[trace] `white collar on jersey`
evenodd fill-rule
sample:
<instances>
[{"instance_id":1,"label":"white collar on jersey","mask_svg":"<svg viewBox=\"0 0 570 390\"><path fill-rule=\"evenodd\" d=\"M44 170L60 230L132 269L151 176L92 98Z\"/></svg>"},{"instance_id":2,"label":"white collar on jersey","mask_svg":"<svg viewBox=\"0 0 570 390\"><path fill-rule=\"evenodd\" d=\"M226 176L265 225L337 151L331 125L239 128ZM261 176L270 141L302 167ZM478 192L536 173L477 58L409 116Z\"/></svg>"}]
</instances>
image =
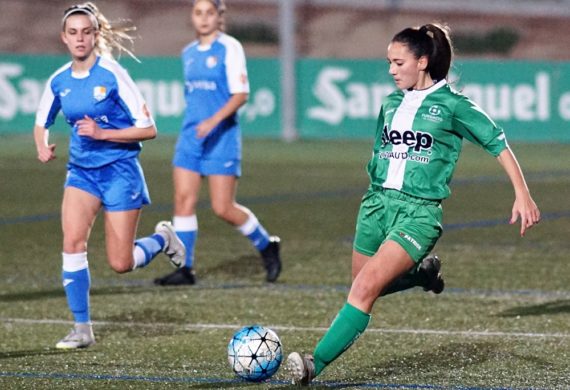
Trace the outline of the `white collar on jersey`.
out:
<instances>
[{"instance_id":1,"label":"white collar on jersey","mask_svg":"<svg viewBox=\"0 0 570 390\"><path fill-rule=\"evenodd\" d=\"M220 37L222 33L220 32L218 32L218 33L212 42L208 44L201 44L199 40L198 41L197 47L199 51L207 51L211 48L213 43L217 41Z\"/></svg>"},{"instance_id":2,"label":"white collar on jersey","mask_svg":"<svg viewBox=\"0 0 570 390\"><path fill-rule=\"evenodd\" d=\"M90 73L90 71L89 70L81 71L77 72L72 70L71 74L73 78L78 79L83 79L89 77Z\"/></svg>"},{"instance_id":3,"label":"white collar on jersey","mask_svg":"<svg viewBox=\"0 0 570 390\"><path fill-rule=\"evenodd\" d=\"M402 90L404 94L405 95L411 97L422 96L426 96L434 92L447 84L447 80L443 79L427 88L419 90L408 90L406 89Z\"/></svg>"}]
</instances>

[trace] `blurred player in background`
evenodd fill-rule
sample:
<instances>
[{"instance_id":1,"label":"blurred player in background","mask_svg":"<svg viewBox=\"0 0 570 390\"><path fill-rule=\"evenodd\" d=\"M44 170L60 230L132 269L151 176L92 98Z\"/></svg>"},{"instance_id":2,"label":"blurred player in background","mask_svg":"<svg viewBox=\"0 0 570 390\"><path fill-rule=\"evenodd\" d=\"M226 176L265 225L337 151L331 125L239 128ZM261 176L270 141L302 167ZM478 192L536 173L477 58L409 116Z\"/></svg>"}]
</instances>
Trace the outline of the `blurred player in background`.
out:
<instances>
[{"instance_id":1,"label":"blurred player in background","mask_svg":"<svg viewBox=\"0 0 570 390\"><path fill-rule=\"evenodd\" d=\"M481 109L465 96L451 89L446 80L454 56L448 27L429 23L420 28L408 28L395 35L388 47L387 55L390 72L398 89L384 100L379 116L373 156L368 165L370 187L362 201L357 221L352 262L353 266L353 282L346 303L316 347L312 355L301 356L297 351L290 354L286 363L295 384L307 385L326 367L352 345L368 326L371 310L377 298L401 276L414 269L417 263L428 254L442 234L442 209L440 203L451 194L448 186L459 156L464 137L497 158L511 181L515 196L510 223L521 219L520 236L540 221L540 212L530 194L517 160L508 145L503 131Z\"/></svg>"},{"instance_id":2,"label":"blurred player in background","mask_svg":"<svg viewBox=\"0 0 570 390\"><path fill-rule=\"evenodd\" d=\"M71 134L68 168L62 204L63 254L63 282L69 307L75 320L75 326L69 334L57 343L56 347L64 349L84 348L96 343L91 324L89 299L90 279L87 256L87 242L98 211L104 209L107 260L114 271L123 273L147 266L159 252L165 252L176 267L184 264L185 249L169 222L159 222L154 235L134 241L142 206L151 203L142 170L138 161L142 141L154 138L158 132L138 89L128 74L112 57L112 49L129 51L120 43L124 39L130 39L126 29L115 29L91 2L70 7L63 13L61 38L70 52L72 61L58 69L49 79L37 112L34 136L39 160L45 164L55 158L55 144L48 144L48 129L54 122L57 114L61 110L72 129Z\"/></svg>"},{"instance_id":3,"label":"blurred player in background","mask_svg":"<svg viewBox=\"0 0 570 390\"><path fill-rule=\"evenodd\" d=\"M248 238L261 255L266 272L266 280L273 283L281 272L280 239L275 236L270 236L251 211L235 201L238 179L241 174L241 136L237 111L247 101L249 90L245 55L241 44L234 38L223 32L223 18L226 7L222 0L194 0L192 4L191 19L198 38L183 49L182 55L185 89L186 109L181 132L175 150L173 161L174 205L173 223L177 233L187 247L185 267L154 281L159 285L195 284L195 274L193 269L194 251L198 230L196 211L202 178L207 176L212 209L217 216L236 228Z\"/></svg>"}]
</instances>

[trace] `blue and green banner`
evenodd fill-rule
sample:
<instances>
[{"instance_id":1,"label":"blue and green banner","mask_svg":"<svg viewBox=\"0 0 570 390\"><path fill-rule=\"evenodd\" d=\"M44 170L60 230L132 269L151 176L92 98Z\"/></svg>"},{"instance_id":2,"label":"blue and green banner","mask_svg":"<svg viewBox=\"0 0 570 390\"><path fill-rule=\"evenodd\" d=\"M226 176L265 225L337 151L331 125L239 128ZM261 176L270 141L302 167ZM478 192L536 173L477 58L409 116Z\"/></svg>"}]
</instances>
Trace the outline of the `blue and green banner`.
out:
<instances>
[{"instance_id":1,"label":"blue and green banner","mask_svg":"<svg viewBox=\"0 0 570 390\"><path fill-rule=\"evenodd\" d=\"M470 96L503 127L511 141L555 142L570 142L570 63L555 62L463 60L456 64L451 78L455 88ZM376 118L383 98L395 89L384 60L299 59L297 63L297 130L300 138L370 138L374 134ZM47 78L57 69L68 61L68 56L41 56L0 54L0 133L28 132L32 130L36 110ZM127 58L121 60L143 93L156 120L160 133L174 134L178 132L185 107L180 62L177 57L141 57L141 64ZM251 87L249 103L240 110L242 128L245 136L278 138L281 134L281 93L279 60L275 58L249 58L248 65ZM59 120L54 127L54 131L66 131L64 120Z\"/></svg>"}]
</instances>

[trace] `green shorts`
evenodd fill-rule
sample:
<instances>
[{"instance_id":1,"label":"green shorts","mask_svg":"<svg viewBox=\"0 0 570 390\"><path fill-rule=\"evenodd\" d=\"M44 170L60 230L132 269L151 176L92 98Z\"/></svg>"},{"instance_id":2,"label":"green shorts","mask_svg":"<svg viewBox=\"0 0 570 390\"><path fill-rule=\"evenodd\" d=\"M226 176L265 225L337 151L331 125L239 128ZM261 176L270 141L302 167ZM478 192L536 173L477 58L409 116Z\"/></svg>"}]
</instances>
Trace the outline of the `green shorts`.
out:
<instances>
[{"instance_id":1,"label":"green shorts","mask_svg":"<svg viewBox=\"0 0 570 390\"><path fill-rule=\"evenodd\" d=\"M429 254L442 234L442 209L439 201L435 201L418 198L392 189L371 189L363 197L357 219L355 239L353 246L354 250L366 256L373 256L385 241L390 240L399 243L417 264Z\"/></svg>"}]
</instances>

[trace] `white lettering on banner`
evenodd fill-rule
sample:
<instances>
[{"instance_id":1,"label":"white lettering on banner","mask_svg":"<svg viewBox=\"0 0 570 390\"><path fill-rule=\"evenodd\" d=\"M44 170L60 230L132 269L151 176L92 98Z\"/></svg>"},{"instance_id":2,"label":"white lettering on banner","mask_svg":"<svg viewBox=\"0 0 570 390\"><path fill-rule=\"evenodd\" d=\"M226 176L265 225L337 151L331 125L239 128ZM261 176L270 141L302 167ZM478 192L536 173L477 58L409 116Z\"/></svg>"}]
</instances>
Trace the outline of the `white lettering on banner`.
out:
<instances>
[{"instance_id":1,"label":"white lettering on banner","mask_svg":"<svg viewBox=\"0 0 570 390\"><path fill-rule=\"evenodd\" d=\"M537 99L537 115L538 119L543 121L550 120L551 116L550 109L550 78L549 74L543 72L539 72L536 77L536 81L538 94Z\"/></svg>"},{"instance_id":2,"label":"white lettering on banner","mask_svg":"<svg viewBox=\"0 0 570 390\"><path fill-rule=\"evenodd\" d=\"M172 82L158 81L156 84L156 109L158 114L162 116L174 116L179 114L184 110L183 91L182 84L179 82Z\"/></svg>"},{"instance_id":3,"label":"white lettering on banner","mask_svg":"<svg viewBox=\"0 0 570 390\"><path fill-rule=\"evenodd\" d=\"M135 81L148 106L154 116L177 116L181 114L185 107L183 85L181 82L175 81L168 82L164 81L159 81L155 82L143 79Z\"/></svg>"},{"instance_id":4,"label":"white lettering on banner","mask_svg":"<svg viewBox=\"0 0 570 390\"><path fill-rule=\"evenodd\" d=\"M33 114L37 111L43 90L45 87L44 82L40 82L36 80L27 79L23 79L20 83L21 94L20 101L20 109L23 114Z\"/></svg>"},{"instance_id":5,"label":"white lettering on banner","mask_svg":"<svg viewBox=\"0 0 570 390\"><path fill-rule=\"evenodd\" d=\"M185 108L184 93L184 87L182 82L172 81L154 81L143 79L138 79L136 83L148 106L155 116L169 117L178 116L182 114ZM252 121L259 117L266 117L272 115L276 108L276 99L274 93L268 88L259 88L253 95L251 102L244 106L240 111L245 113L246 120Z\"/></svg>"},{"instance_id":6,"label":"white lettering on banner","mask_svg":"<svg viewBox=\"0 0 570 390\"><path fill-rule=\"evenodd\" d=\"M258 117L267 117L271 116L274 112L276 107L275 100L275 96L272 90L268 88L259 88L254 94L250 101L240 109L240 113L243 113L247 121L250 122L254 120Z\"/></svg>"},{"instance_id":7,"label":"white lettering on banner","mask_svg":"<svg viewBox=\"0 0 570 390\"><path fill-rule=\"evenodd\" d=\"M536 121L548 125L547 122L570 121L570 92L567 87L567 80L560 84L556 68L551 71L547 70L538 70L524 77L529 81L516 83L512 82L476 83L467 84L460 90L479 104L494 120L515 122L512 127L516 132L516 122L522 123ZM377 116L383 99L395 89L393 82L377 83L355 80L358 75L350 66L323 66L309 83L313 83L311 88L314 98L308 107L300 107L307 119L335 126L346 120L374 120ZM23 62L0 61L0 124L21 126L22 120L28 121L37 109L46 80L36 77L37 70L27 69ZM181 80L143 78L135 81L153 113L156 117L171 118L181 116L185 110L184 91L185 86ZM277 110L277 95L280 91L261 85L258 89L252 89L249 101L240 111L245 121L252 122L260 118L274 115Z\"/></svg>"},{"instance_id":8,"label":"white lettering on banner","mask_svg":"<svg viewBox=\"0 0 570 390\"><path fill-rule=\"evenodd\" d=\"M346 112L348 117L355 118L365 118L369 117L369 106L368 89L366 85L362 83L349 83L346 88L349 95L346 105Z\"/></svg>"},{"instance_id":9,"label":"white lettering on banner","mask_svg":"<svg viewBox=\"0 0 570 390\"><path fill-rule=\"evenodd\" d=\"M570 121L570 92L566 92L560 97L558 110L561 118L567 121Z\"/></svg>"},{"instance_id":10,"label":"white lettering on banner","mask_svg":"<svg viewBox=\"0 0 570 390\"><path fill-rule=\"evenodd\" d=\"M544 72L537 72L535 78L535 85L523 83L512 86L504 84L466 84L462 91L466 95L476 102L495 120L542 121L546 121L551 119L550 105L550 76Z\"/></svg>"},{"instance_id":11,"label":"white lettering on banner","mask_svg":"<svg viewBox=\"0 0 570 390\"><path fill-rule=\"evenodd\" d=\"M378 83L367 84L359 82L348 82L344 90L337 84L347 81L351 77L351 73L349 69L337 67L324 67L318 75L313 88L314 95L322 105L314 107L310 107L307 112L309 118L317 120L333 125L337 125L347 117L351 119L372 119L377 117L383 98L393 91L395 87L390 84L376 84Z\"/></svg>"},{"instance_id":12,"label":"white lettering on banner","mask_svg":"<svg viewBox=\"0 0 570 390\"><path fill-rule=\"evenodd\" d=\"M0 63L0 118L8 121L12 120L19 114L34 114L37 110L45 82L28 78L22 78L17 85L10 81L10 78L21 76L25 71L22 65L10 63Z\"/></svg>"},{"instance_id":13,"label":"white lettering on banner","mask_svg":"<svg viewBox=\"0 0 570 390\"><path fill-rule=\"evenodd\" d=\"M19 76L22 72L22 66L8 63L0 63L0 118L10 120L14 118L17 114L18 108L18 95L16 90L9 80L10 77Z\"/></svg>"},{"instance_id":14,"label":"white lettering on banner","mask_svg":"<svg viewBox=\"0 0 570 390\"><path fill-rule=\"evenodd\" d=\"M329 67L322 70L319 74L313 88L313 93L324 106L318 107L313 107L308 109L308 114L309 118L319 120L331 124L338 124L344 119L344 98L340 89L336 86L335 82L339 82L344 81L350 77L350 73L347 69L341 68Z\"/></svg>"}]
</instances>

